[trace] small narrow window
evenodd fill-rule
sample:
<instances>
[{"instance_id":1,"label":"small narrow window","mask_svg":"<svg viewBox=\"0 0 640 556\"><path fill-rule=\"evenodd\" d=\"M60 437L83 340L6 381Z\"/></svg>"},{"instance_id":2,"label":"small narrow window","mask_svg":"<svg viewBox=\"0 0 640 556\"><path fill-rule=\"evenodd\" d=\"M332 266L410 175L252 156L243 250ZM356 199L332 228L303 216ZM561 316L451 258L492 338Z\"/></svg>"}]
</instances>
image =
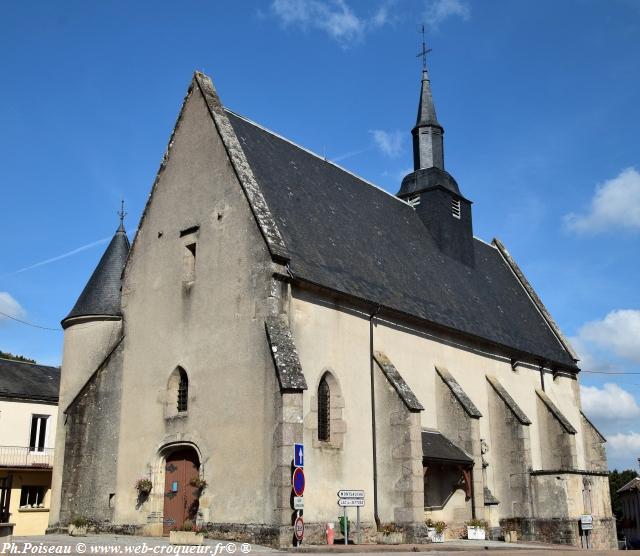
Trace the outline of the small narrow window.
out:
<instances>
[{"instance_id":1,"label":"small narrow window","mask_svg":"<svg viewBox=\"0 0 640 556\"><path fill-rule=\"evenodd\" d=\"M318 388L318 439L321 441L330 441L330 389L325 376L323 377Z\"/></svg>"},{"instance_id":2,"label":"small narrow window","mask_svg":"<svg viewBox=\"0 0 640 556\"><path fill-rule=\"evenodd\" d=\"M186 412L188 408L188 378L186 373L181 367L179 370L179 380L177 396L177 408L178 412Z\"/></svg>"},{"instance_id":3,"label":"small narrow window","mask_svg":"<svg viewBox=\"0 0 640 556\"><path fill-rule=\"evenodd\" d=\"M407 203L412 207L414 208L420 204L420 196L421 195L417 194L412 196L407 199Z\"/></svg>"},{"instance_id":4,"label":"small narrow window","mask_svg":"<svg viewBox=\"0 0 640 556\"><path fill-rule=\"evenodd\" d=\"M459 199L452 199L451 204L451 206L452 216L458 219L462 218L461 217L461 203Z\"/></svg>"},{"instance_id":5,"label":"small narrow window","mask_svg":"<svg viewBox=\"0 0 640 556\"><path fill-rule=\"evenodd\" d=\"M22 486L21 489L20 504L20 508L44 508L44 503L45 487L41 486Z\"/></svg>"},{"instance_id":6,"label":"small narrow window","mask_svg":"<svg viewBox=\"0 0 640 556\"><path fill-rule=\"evenodd\" d=\"M44 451L46 442L47 426L49 416L43 415L32 415L30 438L29 445L30 451L37 451L39 452Z\"/></svg>"},{"instance_id":7,"label":"small narrow window","mask_svg":"<svg viewBox=\"0 0 640 556\"><path fill-rule=\"evenodd\" d=\"M184 282L193 282L195 279L196 257L196 243L192 243L185 245L184 260Z\"/></svg>"}]
</instances>

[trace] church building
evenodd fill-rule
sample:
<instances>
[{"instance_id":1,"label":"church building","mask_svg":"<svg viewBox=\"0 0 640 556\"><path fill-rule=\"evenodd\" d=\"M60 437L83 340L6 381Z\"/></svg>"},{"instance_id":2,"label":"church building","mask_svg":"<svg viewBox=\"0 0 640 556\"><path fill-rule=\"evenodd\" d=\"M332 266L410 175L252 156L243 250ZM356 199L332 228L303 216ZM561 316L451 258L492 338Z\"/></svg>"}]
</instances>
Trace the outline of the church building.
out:
<instances>
[{"instance_id":1,"label":"church building","mask_svg":"<svg viewBox=\"0 0 640 556\"><path fill-rule=\"evenodd\" d=\"M407 543L426 540L426 518L447 523L447 536L463 536L468 520L486 520L489 536L515 530L521 539L580 545L586 534L591 547L607 548L616 546L603 438L581 411L577 356L507 249L497 238L488 243L473 236L471 200L445 168L444 129L436 115L427 69L422 74L417 120L412 130L414 166L394 195L223 106L209 76L195 72L131 246L122 222L73 309L62 322L65 335L49 530L61 530L78 514L90 519L96 530L164 535L192 520L212 537L291 547L297 513L305 519L304 543L323 543L326 524L338 522L337 490L364 490L365 504L360 513L363 541L374 541L380 528L396 528ZM294 444L304 445L304 510L293 511L292 477ZM593 516L593 530L582 532L578 523L582 514Z\"/></svg>"}]
</instances>

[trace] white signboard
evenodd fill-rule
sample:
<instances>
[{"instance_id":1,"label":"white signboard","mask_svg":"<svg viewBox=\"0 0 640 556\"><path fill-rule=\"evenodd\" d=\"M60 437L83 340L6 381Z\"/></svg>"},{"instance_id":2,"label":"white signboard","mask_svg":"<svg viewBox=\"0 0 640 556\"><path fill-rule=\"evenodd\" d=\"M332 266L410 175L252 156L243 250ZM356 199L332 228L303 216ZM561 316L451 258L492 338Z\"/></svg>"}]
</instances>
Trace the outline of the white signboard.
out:
<instances>
[{"instance_id":1,"label":"white signboard","mask_svg":"<svg viewBox=\"0 0 640 556\"><path fill-rule=\"evenodd\" d=\"M302 497L295 497L294 496L293 501L294 510L303 510L304 508L304 498Z\"/></svg>"},{"instance_id":2,"label":"white signboard","mask_svg":"<svg viewBox=\"0 0 640 556\"><path fill-rule=\"evenodd\" d=\"M363 490L340 490L337 494L339 498L344 499L353 499L364 498L365 494Z\"/></svg>"},{"instance_id":3,"label":"white signboard","mask_svg":"<svg viewBox=\"0 0 640 556\"><path fill-rule=\"evenodd\" d=\"M366 504L363 498L340 498L338 501L338 505L341 507L362 507Z\"/></svg>"},{"instance_id":4,"label":"white signboard","mask_svg":"<svg viewBox=\"0 0 640 556\"><path fill-rule=\"evenodd\" d=\"M593 528L593 519L592 515L585 514L580 516L580 525L582 530L592 530Z\"/></svg>"}]
</instances>

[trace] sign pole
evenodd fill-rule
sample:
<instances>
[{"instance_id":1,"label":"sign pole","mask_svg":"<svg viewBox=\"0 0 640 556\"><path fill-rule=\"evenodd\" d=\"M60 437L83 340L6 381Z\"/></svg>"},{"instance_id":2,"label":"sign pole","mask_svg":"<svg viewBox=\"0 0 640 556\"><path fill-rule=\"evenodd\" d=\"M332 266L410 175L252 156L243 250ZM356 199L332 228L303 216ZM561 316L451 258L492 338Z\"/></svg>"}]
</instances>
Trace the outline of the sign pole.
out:
<instances>
[{"instance_id":1,"label":"sign pole","mask_svg":"<svg viewBox=\"0 0 640 556\"><path fill-rule=\"evenodd\" d=\"M356 527L356 542L359 546L360 542L360 506L357 506Z\"/></svg>"},{"instance_id":2,"label":"sign pole","mask_svg":"<svg viewBox=\"0 0 640 556\"><path fill-rule=\"evenodd\" d=\"M344 507L343 508L343 514L344 534L344 544L348 546L348 527L347 514L347 510L346 506Z\"/></svg>"}]
</instances>

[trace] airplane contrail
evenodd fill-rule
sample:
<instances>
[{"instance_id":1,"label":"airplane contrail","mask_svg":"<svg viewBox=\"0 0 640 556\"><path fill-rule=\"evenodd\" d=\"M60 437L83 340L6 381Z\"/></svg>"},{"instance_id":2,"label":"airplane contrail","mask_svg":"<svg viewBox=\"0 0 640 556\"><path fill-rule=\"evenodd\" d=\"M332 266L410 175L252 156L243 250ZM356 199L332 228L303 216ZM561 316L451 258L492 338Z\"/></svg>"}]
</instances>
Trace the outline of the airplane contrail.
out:
<instances>
[{"instance_id":1,"label":"airplane contrail","mask_svg":"<svg viewBox=\"0 0 640 556\"><path fill-rule=\"evenodd\" d=\"M1 277L11 276L20 273L55 262L66 258L99 245L105 243L111 239L111 236L109 236L82 246L60 255L41 261L31 265L3 275Z\"/></svg>"}]
</instances>

